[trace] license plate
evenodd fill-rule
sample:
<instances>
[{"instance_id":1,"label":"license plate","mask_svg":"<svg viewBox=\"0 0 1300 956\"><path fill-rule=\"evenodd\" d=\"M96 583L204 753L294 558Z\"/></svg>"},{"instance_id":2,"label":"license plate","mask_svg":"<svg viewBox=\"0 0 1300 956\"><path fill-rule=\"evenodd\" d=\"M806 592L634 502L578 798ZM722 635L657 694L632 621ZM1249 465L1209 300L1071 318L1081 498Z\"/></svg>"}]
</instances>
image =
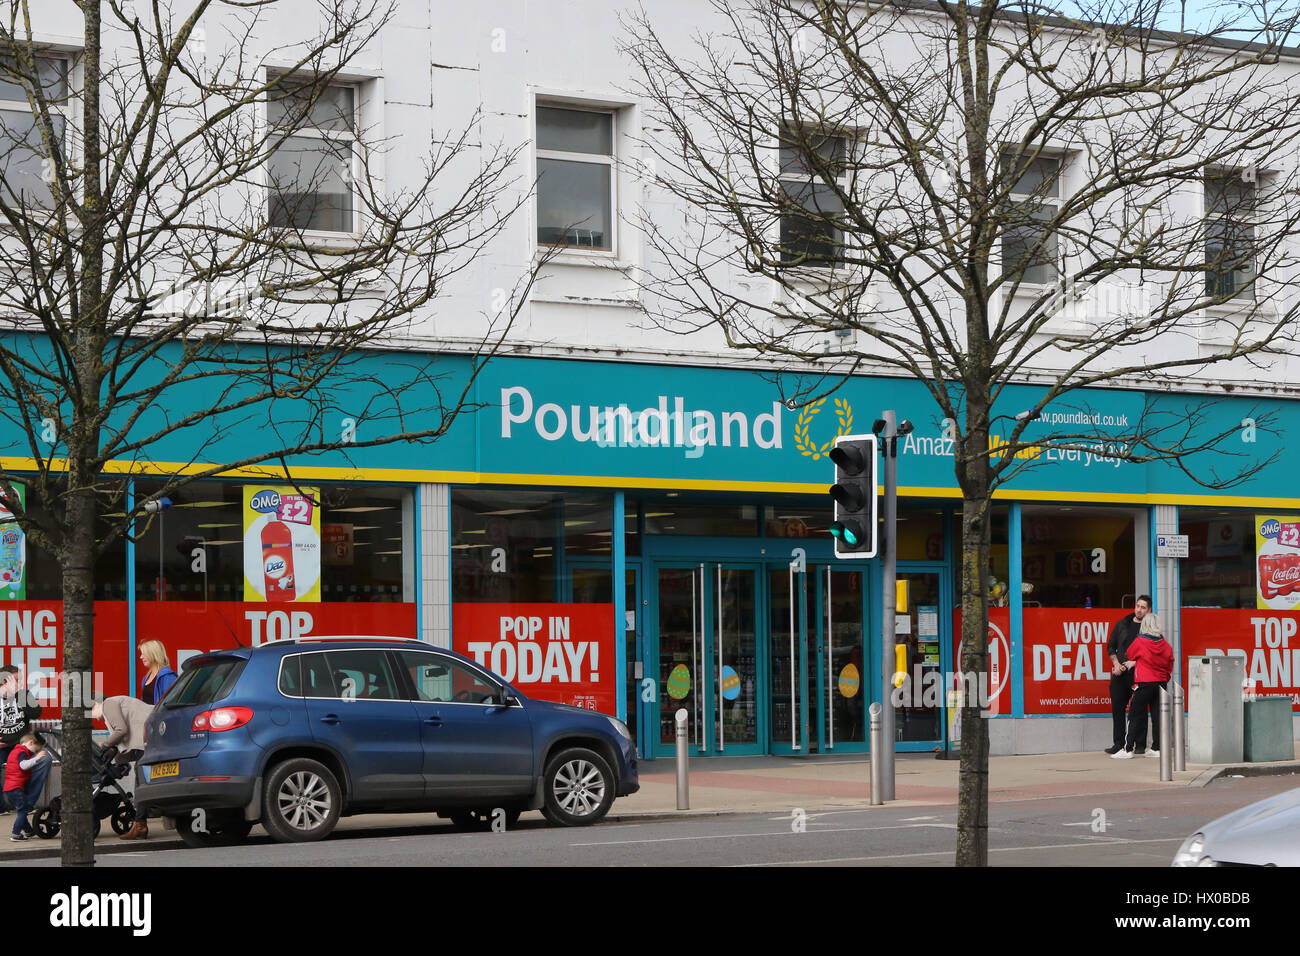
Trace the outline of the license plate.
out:
<instances>
[{"instance_id":1,"label":"license plate","mask_svg":"<svg viewBox=\"0 0 1300 956\"><path fill-rule=\"evenodd\" d=\"M179 776L179 761L174 761L155 764L150 767L150 781L165 777Z\"/></svg>"}]
</instances>

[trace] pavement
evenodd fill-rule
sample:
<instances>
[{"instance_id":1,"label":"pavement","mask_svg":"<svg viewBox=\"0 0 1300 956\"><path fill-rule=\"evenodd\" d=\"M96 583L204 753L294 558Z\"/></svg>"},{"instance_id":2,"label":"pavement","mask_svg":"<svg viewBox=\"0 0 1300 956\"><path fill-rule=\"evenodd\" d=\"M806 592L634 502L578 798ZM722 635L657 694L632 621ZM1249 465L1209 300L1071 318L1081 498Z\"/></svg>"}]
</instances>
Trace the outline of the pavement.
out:
<instances>
[{"instance_id":1,"label":"pavement","mask_svg":"<svg viewBox=\"0 0 1300 956\"><path fill-rule=\"evenodd\" d=\"M662 759L640 762L640 792L617 800L607 820L623 821L726 814L807 812L870 807L870 759L862 754L835 756L702 757L689 762L689 810L677 810L675 761ZM1228 765L1187 764L1186 771L1174 771L1172 781L1160 781L1160 759L1148 756L1116 761L1101 752L990 757L989 764L989 795L990 803L1171 788L1203 787L1218 776L1300 773L1300 760ZM895 759L895 800L884 805L892 807L953 806L957 803L959 760L940 760L929 754L898 754ZM365 814L341 819L337 830L407 830L449 824L434 814ZM96 853L169 849L183 846L175 834L164 829L160 820L152 822L149 840L120 841L105 821L96 844ZM7 837L14 816L0 816L0 865L59 854L59 838L13 843ZM528 813L523 820L540 819L539 813Z\"/></svg>"}]
</instances>

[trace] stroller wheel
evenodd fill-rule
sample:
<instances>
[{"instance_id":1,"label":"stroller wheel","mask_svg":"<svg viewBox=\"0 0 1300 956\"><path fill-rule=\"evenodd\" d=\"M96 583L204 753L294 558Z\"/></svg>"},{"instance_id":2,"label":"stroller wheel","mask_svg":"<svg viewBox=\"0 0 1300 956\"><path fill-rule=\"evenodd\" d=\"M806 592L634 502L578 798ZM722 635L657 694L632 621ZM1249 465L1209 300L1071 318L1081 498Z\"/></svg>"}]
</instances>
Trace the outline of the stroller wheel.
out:
<instances>
[{"instance_id":1,"label":"stroller wheel","mask_svg":"<svg viewBox=\"0 0 1300 956\"><path fill-rule=\"evenodd\" d=\"M47 807L39 810L33 815L32 820L33 829L37 836L43 839L51 839L59 835L61 828L61 821L56 810Z\"/></svg>"},{"instance_id":2,"label":"stroller wheel","mask_svg":"<svg viewBox=\"0 0 1300 956\"><path fill-rule=\"evenodd\" d=\"M119 835L125 834L132 826L136 818L136 811L132 804L124 800L119 803L110 816L110 823L114 832Z\"/></svg>"}]
</instances>

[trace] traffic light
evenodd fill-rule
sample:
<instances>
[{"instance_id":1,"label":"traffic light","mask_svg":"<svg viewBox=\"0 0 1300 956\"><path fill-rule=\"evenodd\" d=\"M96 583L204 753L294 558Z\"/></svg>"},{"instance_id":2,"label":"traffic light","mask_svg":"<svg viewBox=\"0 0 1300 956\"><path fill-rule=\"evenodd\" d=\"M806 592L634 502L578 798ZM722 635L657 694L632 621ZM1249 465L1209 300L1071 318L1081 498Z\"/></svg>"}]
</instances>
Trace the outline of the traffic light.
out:
<instances>
[{"instance_id":1,"label":"traffic light","mask_svg":"<svg viewBox=\"0 0 1300 956\"><path fill-rule=\"evenodd\" d=\"M831 529L836 557L873 559L877 552L877 511L876 478L877 444L876 435L851 435L838 437L829 455L835 466L835 484L829 489L834 501L834 518Z\"/></svg>"}]
</instances>

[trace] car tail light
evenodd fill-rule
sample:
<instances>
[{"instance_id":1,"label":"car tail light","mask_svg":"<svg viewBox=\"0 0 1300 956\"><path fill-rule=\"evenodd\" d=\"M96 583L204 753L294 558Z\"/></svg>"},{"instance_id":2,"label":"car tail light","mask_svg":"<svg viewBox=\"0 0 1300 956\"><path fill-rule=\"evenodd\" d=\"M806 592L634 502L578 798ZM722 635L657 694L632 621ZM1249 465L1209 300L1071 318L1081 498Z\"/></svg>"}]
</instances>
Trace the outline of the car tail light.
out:
<instances>
[{"instance_id":1,"label":"car tail light","mask_svg":"<svg viewBox=\"0 0 1300 956\"><path fill-rule=\"evenodd\" d=\"M194 717L191 730L197 732L201 731L218 732L225 731L242 726L250 721L255 713L247 707L224 707L203 712Z\"/></svg>"}]
</instances>

